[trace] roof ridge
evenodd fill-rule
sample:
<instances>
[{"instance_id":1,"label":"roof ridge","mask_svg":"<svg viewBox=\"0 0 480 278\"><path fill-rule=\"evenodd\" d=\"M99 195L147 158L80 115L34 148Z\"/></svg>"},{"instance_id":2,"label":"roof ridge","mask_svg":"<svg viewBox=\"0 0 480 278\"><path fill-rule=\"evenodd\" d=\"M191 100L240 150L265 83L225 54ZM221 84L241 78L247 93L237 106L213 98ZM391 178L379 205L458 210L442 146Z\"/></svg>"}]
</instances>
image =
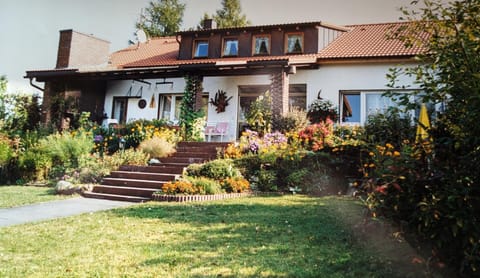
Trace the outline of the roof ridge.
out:
<instances>
[{"instance_id":1,"label":"roof ridge","mask_svg":"<svg viewBox=\"0 0 480 278\"><path fill-rule=\"evenodd\" d=\"M343 25L346 27L356 27L367 26L384 25L391 25L396 24L394 25L403 24L410 24L418 21L398 21L394 22L390 22L372 23L359 24L355 24Z\"/></svg>"}]
</instances>

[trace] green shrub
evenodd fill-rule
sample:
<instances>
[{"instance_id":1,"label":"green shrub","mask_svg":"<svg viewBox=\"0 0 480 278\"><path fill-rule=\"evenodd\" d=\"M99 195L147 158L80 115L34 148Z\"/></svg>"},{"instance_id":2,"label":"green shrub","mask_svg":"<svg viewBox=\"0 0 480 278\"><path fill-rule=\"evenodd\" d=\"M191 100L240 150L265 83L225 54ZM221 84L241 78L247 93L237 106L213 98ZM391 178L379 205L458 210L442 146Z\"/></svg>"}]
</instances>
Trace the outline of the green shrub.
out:
<instances>
[{"instance_id":1,"label":"green shrub","mask_svg":"<svg viewBox=\"0 0 480 278\"><path fill-rule=\"evenodd\" d=\"M214 180L204 177L188 177L188 181L190 181L195 188L198 193L198 194L202 194L211 195L216 194L223 193L223 191L218 182Z\"/></svg>"},{"instance_id":2,"label":"green shrub","mask_svg":"<svg viewBox=\"0 0 480 278\"><path fill-rule=\"evenodd\" d=\"M90 153L93 148L93 142L91 138L87 133L79 131L74 131L71 133L58 133L50 135L43 139L39 139L39 150L47 153L52 160L54 166L59 166L65 168L77 168L79 164L79 159L82 155Z\"/></svg>"},{"instance_id":3,"label":"green shrub","mask_svg":"<svg viewBox=\"0 0 480 278\"><path fill-rule=\"evenodd\" d=\"M200 170L200 175L206 177L216 180L220 180L225 179L230 177L234 177L241 176L240 172L234 165L232 160L228 159L216 159L203 164Z\"/></svg>"},{"instance_id":4,"label":"green shrub","mask_svg":"<svg viewBox=\"0 0 480 278\"><path fill-rule=\"evenodd\" d=\"M246 120L249 125L251 130L255 131L262 135L270 132L272 127L273 116L271 106L272 108L272 100L269 90L263 95L259 96L255 101L251 103L250 108L246 116Z\"/></svg>"},{"instance_id":5,"label":"green shrub","mask_svg":"<svg viewBox=\"0 0 480 278\"><path fill-rule=\"evenodd\" d=\"M4 166L8 163L12 156L12 149L10 145L10 141L7 137L0 135L0 168L4 167Z\"/></svg>"},{"instance_id":6,"label":"green shrub","mask_svg":"<svg viewBox=\"0 0 480 278\"><path fill-rule=\"evenodd\" d=\"M365 126L365 133L368 141L374 144L379 144L383 145L388 143L392 144L396 147L400 147L403 143L404 140L413 141L415 134L415 128L412 124L409 114L402 115L398 108L393 107L382 113L377 113L368 116Z\"/></svg>"},{"instance_id":7,"label":"green shrub","mask_svg":"<svg viewBox=\"0 0 480 278\"><path fill-rule=\"evenodd\" d=\"M139 149L154 158L157 158L166 157L176 152L174 144L167 141L166 139L158 137L154 137L150 139L148 139L140 143Z\"/></svg>"},{"instance_id":8,"label":"green shrub","mask_svg":"<svg viewBox=\"0 0 480 278\"><path fill-rule=\"evenodd\" d=\"M260 169L257 174L257 180L255 184L257 189L257 190L267 192L274 192L278 190L276 171L274 170Z\"/></svg>"},{"instance_id":9,"label":"green shrub","mask_svg":"<svg viewBox=\"0 0 480 278\"><path fill-rule=\"evenodd\" d=\"M274 115L272 125L273 129L282 133L293 132L300 130L306 127L309 123L306 112L302 109L296 107L292 107L286 115Z\"/></svg>"},{"instance_id":10,"label":"green shrub","mask_svg":"<svg viewBox=\"0 0 480 278\"><path fill-rule=\"evenodd\" d=\"M311 103L308 110L307 115L308 118L312 124L323 122L327 121L327 119L332 120L330 121L336 122L338 118L338 114L337 109L330 100L326 100L320 98Z\"/></svg>"},{"instance_id":11,"label":"green shrub","mask_svg":"<svg viewBox=\"0 0 480 278\"><path fill-rule=\"evenodd\" d=\"M309 170L305 168L300 168L302 169L297 169L292 172L287 176L286 180L286 184L290 187L295 187L300 185L303 183L304 179L307 175L309 172Z\"/></svg>"},{"instance_id":12,"label":"green shrub","mask_svg":"<svg viewBox=\"0 0 480 278\"><path fill-rule=\"evenodd\" d=\"M193 177L197 177L201 176L201 170L203 166L203 164L198 163L194 163L189 165L188 166L186 169L186 175Z\"/></svg>"}]
</instances>

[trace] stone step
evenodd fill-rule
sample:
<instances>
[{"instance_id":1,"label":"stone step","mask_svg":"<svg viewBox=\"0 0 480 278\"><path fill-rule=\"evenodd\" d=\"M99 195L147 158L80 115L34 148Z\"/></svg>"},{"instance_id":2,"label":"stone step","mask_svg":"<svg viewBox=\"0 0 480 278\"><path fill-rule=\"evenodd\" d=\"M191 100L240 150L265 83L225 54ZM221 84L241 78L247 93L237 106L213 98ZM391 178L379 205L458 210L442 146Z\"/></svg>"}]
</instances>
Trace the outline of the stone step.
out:
<instances>
[{"instance_id":1,"label":"stone step","mask_svg":"<svg viewBox=\"0 0 480 278\"><path fill-rule=\"evenodd\" d=\"M158 159L161 163L162 164L172 164L170 163L178 164L180 163L188 165L194 163L202 163L209 160L209 159L204 158L190 157L176 157L172 156L174 157L167 157Z\"/></svg>"},{"instance_id":2,"label":"stone step","mask_svg":"<svg viewBox=\"0 0 480 278\"><path fill-rule=\"evenodd\" d=\"M156 165L144 166L136 166L128 165L120 166L119 169L121 171L140 172L151 173L177 174L182 174L183 172L184 167L189 166L185 164L168 165L162 164L154 164Z\"/></svg>"},{"instance_id":3,"label":"stone step","mask_svg":"<svg viewBox=\"0 0 480 278\"><path fill-rule=\"evenodd\" d=\"M89 192L84 192L83 195L84 197L89 198L103 199L120 201L133 202L146 202L151 200L151 198L140 197L136 196L131 196L112 194L101 193Z\"/></svg>"},{"instance_id":4,"label":"stone step","mask_svg":"<svg viewBox=\"0 0 480 278\"><path fill-rule=\"evenodd\" d=\"M206 147L204 148L213 147L225 147L229 145L231 143L229 142L202 142L186 141L182 141L177 144L177 147Z\"/></svg>"},{"instance_id":5,"label":"stone step","mask_svg":"<svg viewBox=\"0 0 480 278\"><path fill-rule=\"evenodd\" d=\"M99 185L94 187L93 192L96 193L101 193L114 195L135 196L139 197L152 198L152 194L159 191L159 189L151 188L128 187L120 186Z\"/></svg>"},{"instance_id":6,"label":"stone step","mask_svg":"<svg viewBox=\"0 0 480 278\"><path fill-rule=\"evenodd\" d=\"M169 157L184 157L197 158L208 159L212 159L216 158L217 154L216 152L212 153L204 152L194 152L196 153L188 152L178 152L173 155Z\"/></svg>"},{"instance_id":7,"label":"stone step","mask_svg":"<svg viewBox=\"0 0 480 278\"><path fill-rule=\"evenodd\" d=\"M219 149L223 149L222 147L212 146L203 147L199 146L190 147L186 146L182 147L181 146L177 146L176 149L176 153L185 153L183 152L192 153L212 153L216 154Z\"/></svg>"},{"instance_id":8,"label":"stone step","mask_svg":"<svg viewBox=\"0 0 480 278\"><path fill-rule=\"evenodd\" d=\"M85 197L137 202L144 202L153 198L152 194L160 190L163 184L176 178L176 176L181 175L186 167L193 163L201 163L216 158L218 151L227 147L229 143L207 142L180 142L177 146L177 152L170 157L159 159L159 163L152 164L148 166L136 166L126 165L119 167L119 171L112 171L111 175L103 179L102 184L94 187L93 192L84 192Z\"/></svg>"},{"instance_id":9,"label":"stone step","mask_svg":"<svg viewBox=\"0 0 480 278\"><path fill-rule=\"evenodd\" d=\"M124 187L128 187L147 188L160 190L163 184L167 182L163 181L159 181L143 180L131 179L115 178L107 177L102 180L101 186L102 185L117 186Z\"/></svg>"},{"instance_id":10,"label":"stone step","mask_svg":"<svg viewBox=\"0 0 480 278\"><path fill-rule=\"evenodd\" d=\"M179 175L180 174L159 173L143 172L121 171L112 171L110 175L111 178L128 179L144 180L163 181L171 181L176 179Z\"/></svg>"}]
</instances>

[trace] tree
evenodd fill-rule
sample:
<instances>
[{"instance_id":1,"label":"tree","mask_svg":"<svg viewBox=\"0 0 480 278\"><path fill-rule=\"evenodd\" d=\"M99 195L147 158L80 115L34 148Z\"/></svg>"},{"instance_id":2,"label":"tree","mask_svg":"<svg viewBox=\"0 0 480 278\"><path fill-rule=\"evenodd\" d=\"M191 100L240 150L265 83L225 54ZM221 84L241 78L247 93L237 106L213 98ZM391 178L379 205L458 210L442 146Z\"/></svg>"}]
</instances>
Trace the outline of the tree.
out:
<instances>
[{"instance_id":1,"label":"tree","mask_svg":"<svg viewBox=\"0 0 480 278\"><path fill-rule=\"evenodd\" d=\"M480 271L480 227L479 223L480 207L479 199L480 189L480 104L480 0L453 1L447 5L440 0L424 0L420 3L423 7L414 12L402 9L407 20L417 22L412 27L397 32L397 38L403 40L407 46L420 45L425 48L426 54L418 57L419 65L411 68L392 70L390 77L393 82L402 74L413 76L421 91L415 93L417 98L423 102L435 103L445 108L438 115L434 126L431 131L434 147L434 155L424 177L416 177L424 182L409 189L418 196L419 203L411 205L418 208L412 213L411 218L406 220L413 224L420 234L432 240L433 244L444 260L452 264L466 276L478 276ZM411 1L416 6L421 1ZM403 98L405 105L408 99Z\"/></svg>"},{"instance_id":2,"label":"tree","mask_svg":"<svg viewBox=\"0 0 480 278\"><path fill-rule=\"evenodd\" d=\"M213 17L217 24L218 28L240 27L249 25L251 24L249 20L247 20L246 15L242 15L241 8L239 0L222 0L222 9L216 11L216 13Z\"/></svg>"},{"instance_id":3,"label":"tree","mask_svg":"<svg viewBox=\"0 0 480 278\"><path fill-rule=\"evenodd\" d=\"M157 0L156 2L152 1L150 2L148 7L142 12L139 19L136 23L135 27L142 30L150 37L170 36L173 35L180 30L180 26L183 20L183 15L186 5L178 2L178 0Z\"/></svg>"}]
</instances>

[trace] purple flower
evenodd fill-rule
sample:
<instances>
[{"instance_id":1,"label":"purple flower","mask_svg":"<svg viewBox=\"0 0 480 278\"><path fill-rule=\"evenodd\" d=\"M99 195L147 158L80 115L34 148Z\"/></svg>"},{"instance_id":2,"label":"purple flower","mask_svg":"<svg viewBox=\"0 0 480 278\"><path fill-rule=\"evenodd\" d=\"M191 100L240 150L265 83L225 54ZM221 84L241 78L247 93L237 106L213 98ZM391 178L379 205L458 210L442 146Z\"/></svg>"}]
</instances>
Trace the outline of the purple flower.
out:
<instances>
[{"instance_id":1,"label":"purple flower","mask_svg":"<svg viewBox=\"0 0 480 278\"><path fill-rule=\"evenodd\" d=\"M97 143L102 142L103 140L103 136L101 135L95 135L94 138L94 142Z\"/></svg>"}]
</instances>

